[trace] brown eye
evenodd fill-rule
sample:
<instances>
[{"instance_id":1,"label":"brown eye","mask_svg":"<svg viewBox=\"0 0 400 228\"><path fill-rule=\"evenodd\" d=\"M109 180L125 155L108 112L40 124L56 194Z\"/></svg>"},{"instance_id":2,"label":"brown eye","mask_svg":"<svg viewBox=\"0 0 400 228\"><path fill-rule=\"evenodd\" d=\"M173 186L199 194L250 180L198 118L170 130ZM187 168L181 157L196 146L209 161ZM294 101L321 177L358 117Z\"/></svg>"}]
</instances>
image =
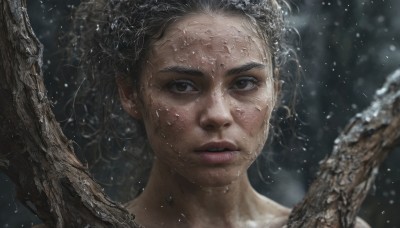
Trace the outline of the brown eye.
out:
<instances>
[{"instance_id":1,"label":"brown eye","mask_svg":"<svg viewBox=\"0 0 400 228\"><path fill-rule=\"evenodd\" d=\"M233 84L232 89L242 91L247 91L251 90L257 86L258 84L258 80L252 77L242 77L237 79L236 79Z\"/></svg>"},{"instance_id":2,"label":"brown eye","mask_svg":"<svg viewBox=\"0 0 400 228\"><path fill-rule=\"evenodd\" d=\"M192 82L187 80L174 80L168 84L168 90L174 93L193 93L198 91L198 90Z\"/></svg>"}]
</instances>

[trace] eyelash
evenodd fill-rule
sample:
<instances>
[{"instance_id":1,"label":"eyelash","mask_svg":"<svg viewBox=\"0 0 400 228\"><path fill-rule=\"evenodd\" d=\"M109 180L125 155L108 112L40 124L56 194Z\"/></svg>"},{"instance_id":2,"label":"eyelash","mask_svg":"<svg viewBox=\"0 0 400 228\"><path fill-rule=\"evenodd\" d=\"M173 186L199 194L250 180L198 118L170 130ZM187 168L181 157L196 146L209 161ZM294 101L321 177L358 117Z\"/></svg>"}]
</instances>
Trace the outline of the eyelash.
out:
<instances>
[{"instance_id":1,"label":"eyelash","mask_svg":"<svg viewBox=\"0 0 400 228\"><path fill-rule=\"evenodd\" d=\"M167 84L167 88L170 92L178 94L185 93L195 93L199 91L199 90L193 82L189 80L185 80L181 79L182 80L174 80L170 82ZM260 85L260 81L254 77L250 76L246 76L242 77L239 77L233 81L232 85L231 85L230 89L240 92L245 92L250 91L259 86ZM244 88L238 88L240 82L245 82L246 84ZM183 90L179 89L178 90L178 86L184 86ZM246 88L249 84L250 83L251 83L250 88Z\"/></svg>"},{"instance_id":2,"label":"eyelash","mask_svg":"<svg viewBox=\"0 0 400 228\"><path fill-rule=\"evenodd\" d=\"M243 92L247 91L251 91L252 90L256 87L258 87L260 83L258 79L255 78L250 76L245 76L247 77L240 77L238 78L233 82L232 88L239 91L243 91ZM236 88L238 89L233 88L233 87L238 85L236 84L239 82L244 82L244 81L248 83L252 83L251 87L246 89L240 88ZM247 83L246 86L248 85Z\"/></svg>"},{"instance_id":3,"label":"eyelash","mask_svg":"<svg viewBox=\"0 0 400 228\"><path fill-rule=\"evenodd\" d=\"M194 84L194 83L188 80L174 80L169 83L168 83L167 87L170 92L177 93L193 93L198 91L198 90ZM185 91L178 90L177 87L178 86L182 86L182 85L186 86L186 89L188 86L192 88L191 89L190 91L185 90Z\"/></svg>"}]
</instances>

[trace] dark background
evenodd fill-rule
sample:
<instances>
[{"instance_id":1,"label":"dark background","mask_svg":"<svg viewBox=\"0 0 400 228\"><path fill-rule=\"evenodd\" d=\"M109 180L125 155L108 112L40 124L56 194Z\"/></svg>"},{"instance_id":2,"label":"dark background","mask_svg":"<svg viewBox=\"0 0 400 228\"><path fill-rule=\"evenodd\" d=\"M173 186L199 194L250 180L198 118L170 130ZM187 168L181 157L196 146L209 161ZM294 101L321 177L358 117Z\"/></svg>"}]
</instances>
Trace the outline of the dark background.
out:
<instances>
[{"instance_id":1,"label":"dark background","mask_svg":"<svg viewBox=\"0 0 400 228\"><path fill-rule=\"evenodd\" d=\"M318 162L331 151L334 140L350 118L370 104L375 92L383 83L387 75L400 67L400 1L392 0L377 0L373 1L359 0L348 1L334 0L328 1L298 0L293 1L291 23L300 32L299 57L303 72L303 79L297 83L301 93L297 109L300 121L296 123L296 130L303 139L295 140L294 144L288 144L284 150L266 151L272 154L273 161L263 163L257 168L253 167L250 171L252 182L259 191L285 205L292 206L302 198L318 167ZM65 102L71 98L73 92L69 83L73 77L66 71L60 70L62 64L64 43L61 38L68 31L71 9L78 4L78 0L28 0L28 9L35 32L45 47L44 58L45 81L49 91L48 95L54 103L54 110L59 121L64 124L68 119ZM385 228L400 227L400 166L400 151L398 150L391 154L382 166L374 186L364 203L360 214L372 227ZM15 194L12 184L6 176L0 173L0 227L24 227L40 221L19 203L14 198ZM68 136L73 139L77 137L75 133L67 132ZM261 179L258 170L263 174Z\"/></svg>"}]
</instances>

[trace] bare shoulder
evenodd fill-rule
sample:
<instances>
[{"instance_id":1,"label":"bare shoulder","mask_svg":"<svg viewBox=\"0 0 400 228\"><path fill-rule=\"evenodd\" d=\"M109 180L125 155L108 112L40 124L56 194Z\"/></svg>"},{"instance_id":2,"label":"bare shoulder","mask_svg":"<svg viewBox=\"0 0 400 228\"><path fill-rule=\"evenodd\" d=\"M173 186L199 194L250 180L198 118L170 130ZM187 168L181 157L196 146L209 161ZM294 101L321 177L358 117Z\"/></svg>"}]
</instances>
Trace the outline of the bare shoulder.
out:
<instances>
[{"instance_id":1,"label":"bare shoulder","mask_svg":"<svg viewBox=\"0 0 400 228\"><path fill-rule=\"evenodd\" d=\"M266 207L265 213L267 211L270 216L268 219L268 227L273 228L279 228L286 227L288 220L290 214L292 210L291 209L280 204L268 198L264 197L263 198L264 204ZM355 228L371 228L368 223L367 223L362 219L358 217L357 216Z\"/></svg>"},{"instance_id":2,"label":"bare shoulder","mask_svg":"<svg viewBox=\"0 0 400 228\"><path fill-rule=\"evenodd\" d=\"M137 204L137 200L136 199L132 199L134 200L129 201L124 204L124 206L128 211L132 213Z\"/></svg>"},{"instance_id":3,"label":"bare shoulder","mask_svg":"<svg viewBox=\"0 0 400 228\"><path fill-rule=\"evenodd\" d=\"M358 217L357 216L355 228L370 228L370 225L367 223L362 219Z\"/></svg>"},{"instance_id":4,"label":"bare shoulder","mask_svg":"<svg viewBox=\"0 0 400 228\"><path fill-rule=\"evenodd\" d=\"M275 228L280 228L284 227L287 223L289 215L290 215L291 209L280 204L266 197L262 196L260 202L262 202L262 209L259 211L264 214L264 218L262 220L266 223L263 223L264 227Z\"/></svg>"}]
</instances>

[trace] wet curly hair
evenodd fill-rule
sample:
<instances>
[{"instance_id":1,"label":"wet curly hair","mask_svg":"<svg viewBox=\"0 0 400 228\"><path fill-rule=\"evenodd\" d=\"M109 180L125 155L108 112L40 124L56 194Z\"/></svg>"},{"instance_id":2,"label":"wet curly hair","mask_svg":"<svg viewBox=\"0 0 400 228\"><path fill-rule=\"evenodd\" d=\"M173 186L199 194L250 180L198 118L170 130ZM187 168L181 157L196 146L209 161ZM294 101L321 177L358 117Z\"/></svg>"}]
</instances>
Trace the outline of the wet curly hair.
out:
<instances>
[{"instance_id":1,"label":"wet curly hair","mask_svg":"<svg viewBox=\"0 0 400 228\"><path fill-rule=\"evenodd\" d=\"M192 13L220 13L228 15L238 15L249 21L254 28L265 42L272 54L273 66L281 71L273 77L278 81L278 75L284 75L284 65L295 56L295 52L288 44L287 39L290 29L286 27L285 16L289 9L288 4L283 0L85 0L76 9L74 18L73 29L70 35L70 58L78 68L79 75L77 95L74 99L74 109L77 114L75 120L80 127L83 140L87 140L85 150L87 159L97 179L105 185L120 185L127 189L118 190L124 195L115 197L121 200L126 200L133 197L143 186L152 161L142 124L130 117L122 111L118 96L115 79L116 74L125 75L133 85L138 88L141 72L152 44L163 36L169 25Z\"/></svg>"}]
</instances>

